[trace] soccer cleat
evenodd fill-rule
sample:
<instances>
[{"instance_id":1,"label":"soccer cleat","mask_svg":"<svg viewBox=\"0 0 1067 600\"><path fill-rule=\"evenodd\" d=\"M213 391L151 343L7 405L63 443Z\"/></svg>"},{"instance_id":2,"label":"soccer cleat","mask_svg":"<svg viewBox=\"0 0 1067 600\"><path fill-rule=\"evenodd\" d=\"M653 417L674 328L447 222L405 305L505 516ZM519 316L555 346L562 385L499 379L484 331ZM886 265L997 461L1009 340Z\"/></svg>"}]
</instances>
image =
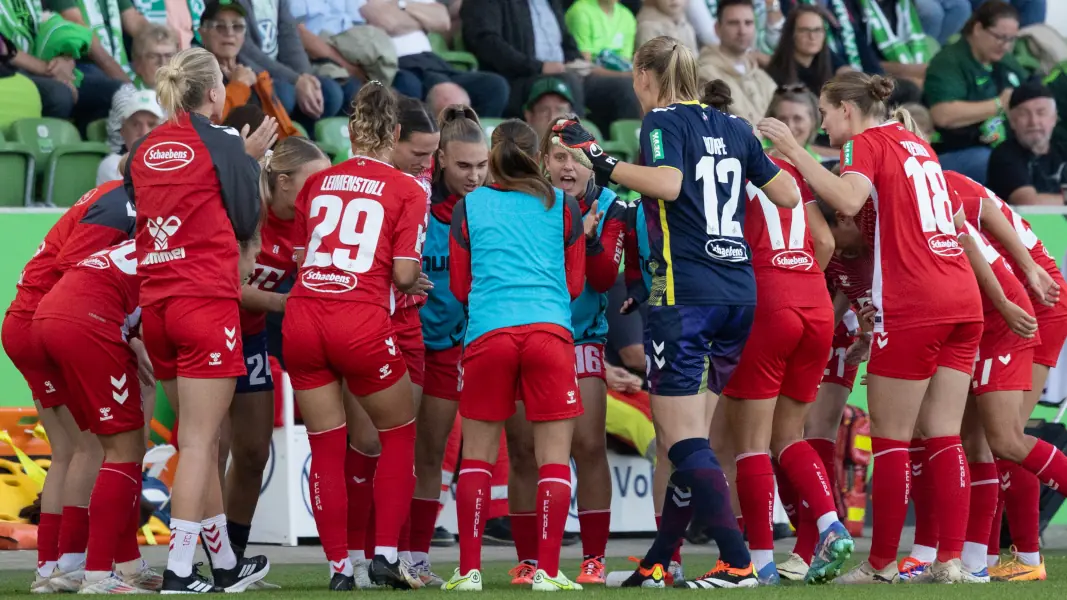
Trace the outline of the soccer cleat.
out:
<instances>
[{"instance_id":1,"label":"soccer cleat","mask_svg":"<svg viewBox=\"0 0 1067 600\"><path fill-rule=\"evenodd\" d=\"M507 574L513 578L511 582L512 585L531 585L533 582L533 577L536 571L536 563L528 561L521 561L513 568Z\"/></svg>"},{"instance_id":2,"label":"soccer cleat","mask_svg":"<svg viewBox=\"0 0 1067 600\"><path fill-rule=\"evenodd\" d=\"M977 571L970 571L965 568L962 572L962 582L967 583L990 583L990 578L988 568L984 567Z\"/></svg>"},{"instance_id":3,"label":"soccer cleat","mask_svg":"<svg viewBox=\"0 0 1067 600\"><path fill-rule=\"evenodd\" d=\"M92 594L96 595L115 594L141 594L152 593L148 590L142 589L130 585L113 573L103 579L94 582L84 581L78 592L80 594Z\"/></svg>"},{"instance_id":4,"label":"soccer cleat","mask_svg":"<svg viewBox=\"0 0 1067 600\"><path fill-rule=\"evenodd\" d=\"M1025 565L1016 556L1009 560L1004 561L997 565L988 569L989 575L992 581L1007 582L1038 581L1043 581L1047 577L1044 558L1042 557L1040 564L1035 566Z\"/></svg>"},{"instance_id":5,"label":"soccer cleat","mask_svg":"<svg viewBox=\"0 0 1067 600\"><path fill-rule=\"evenodd\" d=\"M459 568L456 568L451 579L440 586L441 589L447 591L482 591L482 577L479 569L471 569L467 574L461 574Z\"/></svg>"},{"instance_id":6,"label":"soccer cleat","mask_svg":"<svg viewBox=\"0 0 1067 600\"><path fill-rule=\"evenodd\" d=\"M253 584L261 580L269 573L270 567L269 560L264 556L257 556L249 557L245 556L238 560L236 565L231 569L212 569L214 586L221 588L227 593L239 593L244 591Z\"/></svg>"},{"instance_id":7,"label":"soccer cleat","mask_svg":"<svg viewBox=\"0 0 1067 600\"><path fill-rule=\"evenodd\" d=\"M575 581L580 584L604 584L605 580L606 570L603 556L586 558L582 563L579 574Z\"/></svg>"},{"instance_id":8,"label":"soccer cleat","mask_svg":"<svg viewBox=\"0 0 1067 600\"><path fill-rule=\"evenodd\" d=\"M804 579L809 583L826 583L839 575L843 565L850 557L854 548L854 542L850 534L840 522L835 522L821 533L810 567Z\"/></svg>"},{"instance_id":9,"label":"soccer cleat","mask_svg":"<svg viewBox=\"0 0 1067 600\"><path fill-rule=\"evenodd\" d=\"M166 570L163 575L163 582L160 591L161 594L191 594L222 593L224 590L214 585L205 578L199 574L199 567L201 563L197 563L193 568L189 576L185 577L180 577L170 570Z\"/></svg>"},{"instance_id":10,"label":"soccer cleat","mask_svg":"<svg viewBox=\"0 0 1067 600\"><path fill-rule=\"evenodd\" d=\"M141 568L133 574L128 575L120 573L115 573L123 582L132 587L153 592L160 591L164 577L152 569L142 560Z\"/></svg>"},{"instance_id":11,"label":"soccer cleat","mask_svg":"<svg viewBox=\"0 0 1067 600\"><path fill-rule=\"evenodd\" d=\"M436 527L430 544L434 547L453 547L456 543L455 536L449 531L445 527Z\"/></svg>"},{"instance_id":12,"label":"soccer cleat","mask_svg":"<svg viewBox=\"0 0 1067 600\"><path fill-rule=\"evenodd\" d=\"M31 585L30 592L34 594L48 594L55 593L51 586L51 576L47 577L42 577L39 573L35 573L35 580Z\"/></svg>"},{"instance_id":13,"label":"soccer cleat","mask_svg":"<svg viewBox=\"0 0 1067 600\"><path fill-rule=\"evenodd\" d=\"M445 582L443 579L432 571L429 561L420 561L411 565L411 569L414 575L422 581L424 587L440 588Z\"/></svg>"},{"instance_id":14,"label":"soccer cleat","mask_svg":"<svg viewBox=\"0 0 1067 600\"><path fill-rule=\"evenodd\" d=\"M925 580L925 575L929 573L929 581L920 581L916 578L915 583L953 584L963 582L963 575L964 571L961 559L956 558L945 562L935 561L921 578Z\"/></svg>"},{"instance_id":15,"label":"soccer cleat","mask_svg":"<svg viewBox=\"0 0 1067 600\"><path fill-rule=\"evenodd\" d=\"M931 563L922 562L913 557L909 556L898 562L898 571L899 577L902 582L907 582L920 575L929 567Z\"/></svg>"},{"instance_id":16,"label":"soccer cleat","mask_svg":"<svg viewBox=\"0 0 1067 600\"><path fill-rule=\"evenodd\" d=\"M667 586L672 586L676 583L685 581L683 566L681 562L671 560L665 572L665 582Z\"/></svg>"},{"instance_id":17,"label":"soccer cleat","mask_svg":"<svg viewBox=\"0 0 1067 600\"><path fill-rule=\"evenodd\" d=\"M809 569L808 563L799 555L795 553L791 553L787 560L777 565L777 569L780 577L792 581L803 581Z\"/></svg>"},{"instance_id":18,"label":"soccer cleat","mask_svg":"<svg viewBox=\"0 0 1067 600\"><path fill-rule=\"evenodd\" d=\"M692 589L739 588L745 588L756 587L759 583L755 570L750 562L745 568L732 567L720 559L715 567L700 577L693 580L676 583L674 587L684 587Z\"/></svg>"},{"instance_id":19,"label":"soccer cleat","mask_svg":"<svg viewBox=\"0 0 1067 600\"><path fill-rule=\"evenodd\" d=\"M775 586L780 585L781 581L780 574L774 562L767 564L761 569L757 571L757 578L760 585L765 586Z\"/></svg>"},{"instance_id":20,"label":"soccer cleat","mask_svg":"<svg viewBox=\"0 0 1067 600\"><path fill-rule=\"evenodd\" d=\"M569 580L562 570L557 571L557 576L553 577L548 576L544 570L538 569L534 576L532 586L533 591L547 592L564 591L579 591L583 589L582 585Z\"/></svg>"},{"instance_id":21,"label":"soccer cleat","mask_svg":"<svg viewBox=\"0 0 1067 600\"><path fill-rule=\"evenodd\" d=\"M337 572L332 575L329 585L329 591L353 591L355 588L355 581L353 576L347 576L339 572Z\"/></svg>"},{"instance_id":22,"label":"soccer cleat","mask_svg":"<svg viewBox=\"0 0 1067 600\"><path fill-rule=\"evenodd\" d=\"M369 570L371 561L367 560L356 560L353 565L354 569L354 575L355 585L357 589L375 589L379 587L370 579Z\"/></svg>"},{"instance_id":23,"label":"soccer cleat","mask_svg":"<svg viewBox=\"0 0 1067 600\"><path fill-rule=\"evenodd\" d=\"M64 593L75 593L79 591L83 583L85 574L83 569L79 568L68 572L59 572L57 569L50 578L50 587L53 592Z\"/></svg>"},{"instance_id":24,"label":"soccer cleat","mask_svg":"<svg viewBox=\"0 0 1067 600\"><path fill-rule=\"evenodd\" d=\"M382 555L375 555L370 565L369 574L371 581L379 585L387 586L397 589L418 589L423 586L422 581L411 573L410 565L401 560L390 563Z\"/></svg>"},{"instance_id":25,"label":"soccer cleat","mask_svg":"<svg viewBox=\"0 0 1067 600\"><path fill-rule=\"evenodd\" d=\"M642 567L638 558L630 557L631 561L639 563L637 567L633 572L619 571L608 572L605 582L606 587L613 588L623 587L630 588L665 588L666 573L661 564L655 564L648 568Z\"/></svg>"},{"instance_id":26,"label":"soccer cleat","mask_svg":"<svg viewBox=\"0 0 1067 600\"><path fill-rule=\"evenodd\" d=\"M891 563L881 570L875 570L868 561L863 561L862 563L840 576L833 580L833 583L841 585L872 584L891 584L896 582L899 576L897 569L897 565Z\"/></svg>"}]
</instances>

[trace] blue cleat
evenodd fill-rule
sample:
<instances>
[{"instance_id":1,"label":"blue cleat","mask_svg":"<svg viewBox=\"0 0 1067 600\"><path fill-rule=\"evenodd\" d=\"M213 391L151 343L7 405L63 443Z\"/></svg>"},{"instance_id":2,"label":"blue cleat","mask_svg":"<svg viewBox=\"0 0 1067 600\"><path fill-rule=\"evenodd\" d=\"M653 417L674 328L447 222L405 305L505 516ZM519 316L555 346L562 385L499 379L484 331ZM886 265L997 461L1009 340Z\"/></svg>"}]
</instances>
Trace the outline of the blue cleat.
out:
<instances>
[{"instance_id":1,"label":"blue cleat","mask_svg":"<svg viewBox=\"0 0 1067 600\"><path fill-rule=\"evenodd\" d=\"M757 571L757 577L760 586L778 586L782 582L776 564L772 562L765 565Z\"/></svg>"},{"instance_id":2,"label":"blue cleat","mask_svg":"<svg viewBox=\"0 0 1067 600\"><path fill-rule=\"evenodd\" d=\"M839 575L843 565L850 557L854 548L854 541L841 522L835 522L821 534L817 547L810 566L805 578L805 582L819 584L829 582Z\"/></svg>"}]
</instances>

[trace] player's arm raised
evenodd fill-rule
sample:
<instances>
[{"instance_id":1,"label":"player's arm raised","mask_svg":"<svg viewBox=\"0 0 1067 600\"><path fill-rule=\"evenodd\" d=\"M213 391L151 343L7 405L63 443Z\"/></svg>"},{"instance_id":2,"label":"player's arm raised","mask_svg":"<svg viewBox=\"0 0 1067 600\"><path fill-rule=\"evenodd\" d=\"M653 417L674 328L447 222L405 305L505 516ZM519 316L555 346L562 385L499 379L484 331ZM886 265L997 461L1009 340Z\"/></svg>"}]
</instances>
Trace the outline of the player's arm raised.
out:
<instances>
[{"instance_id":1,"label":"player's arm raised","mask_svg":"<svg viewBox=\"0 0 1067 600\"><path fill-rule=\"evenodd\" d=\"M619 200L609 204L602 212L604 222L599 236L586 241L586 280L595 291L605 294L614 284L618 275L620 263L622 259L627 209L623 201Z\"/></svg>"},{"instance_id":2,"label":"player's arm raised","mask_svg":"<svg viewBox=\"0 0 1067 600\"><path fill-rule=\"evenodd\" d=\"M996 200L991 197L984 197L981 204L980 223L984 231L998 240L1023 271L1029 285L1041 302L1048 306L1053 306L1057 303L1060 291L1058 286L1048 273L1035 262L1028 249L1024 246L1011 222L1004 216L999 207Z\"/></svg>"}]
</instances>

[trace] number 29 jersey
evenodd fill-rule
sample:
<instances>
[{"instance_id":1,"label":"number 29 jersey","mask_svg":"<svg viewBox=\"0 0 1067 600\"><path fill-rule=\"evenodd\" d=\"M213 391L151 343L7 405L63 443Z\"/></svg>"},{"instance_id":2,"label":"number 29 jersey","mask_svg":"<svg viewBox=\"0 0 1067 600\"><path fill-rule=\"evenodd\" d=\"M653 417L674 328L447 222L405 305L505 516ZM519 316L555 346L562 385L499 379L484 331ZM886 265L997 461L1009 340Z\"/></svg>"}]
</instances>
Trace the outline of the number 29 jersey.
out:
<instances>
[{"instance_id":1,"label":"number 29 jersey","mask_svg":"<svg viewBox=\"0 0 1067 600\"><path fill-rule=\"evenodd\" d=\"M983 322L983 314L978 286L958 237L953 218L962 207L958 197L950 193L940 163L929 144L894 121L869 129L854 137L843 146L841 154L842 176L850 173L862 176L872 184L870 197L857 216L857 221L874 255L872 302L877 311L874 320L874 332L916 328L935 324Z\"/></svg>"},{"instance_id":2,"label":"number 29 jersey","mask_svg":"<svg viewBox=\"0 0 1067 600\"><path fill-rule=\"evenodd\" d=\"M413 177L386 163L366 157L358 156L310 177L297 197L294 230L294 251L307 250L290 297L307 297L373 304L389 311L391 298L393 260L412 260L420 263L424 232L426 193Z\"/></svg>"},{"instance_id":3,"label":"number 29 jersey","mask_svg":"<svg viewBox=\"0 0 1067 600\"><path fill-rule=\"evenodd\" d=\"M673 201L651 198L642 199L650 246L650 268L653 274L649 305L755 305L756 286L751 263L751 253L744 237L747 198L745 190L746 179L760 189L781 172L765 154L750 125L743 120L695 102L686 102L652 110L643 118L641 133L641 153L645 165L676 170L684 175L679 196Z\"/></svg>"}]
</instances>

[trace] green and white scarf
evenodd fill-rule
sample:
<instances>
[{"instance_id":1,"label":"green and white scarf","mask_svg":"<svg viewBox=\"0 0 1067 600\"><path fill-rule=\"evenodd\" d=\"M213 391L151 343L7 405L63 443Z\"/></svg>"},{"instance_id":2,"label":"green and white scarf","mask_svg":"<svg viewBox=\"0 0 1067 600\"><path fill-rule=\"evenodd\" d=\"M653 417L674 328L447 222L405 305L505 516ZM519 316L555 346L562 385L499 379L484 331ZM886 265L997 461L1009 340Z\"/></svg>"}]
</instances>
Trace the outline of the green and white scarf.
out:
<instances>
[{"instance_id":1,"label":"green and white scarf","mask_svg":"<svg viewBox=\"0 0 1067 600\"><path fill-rule=\"evenodd\" d=\"M42 11L39 0L0 0L0 32L12 42L20 51L32 54L37 33L37 25L40 21Z\"/></svg>"},{"instance_id":2,"label":"green and white scarf","mask_svg":"<svg viewBox=\"0 0 1067 600\"><path fill-rule=\"evenodd\" d=\"M863 9L871 38L887 61L905 64L925 64L931 57L927 55L927 46L918 13L911 0L896 0L897 27L895 31L890 25L889 21L877 0L858 0Z\"/></svg>"},{"instance_id":3,"label":"green and white scarf","mask_svg":"<svg viewBox=\"0 0 1067 600\"><path fill-rule=\"evenodd\" d=\"M187 3L192 21L193 33L195 39L198 43L202 42L199 31L199 28L202 14L206 8L206 4L205 0L187 0Z\"/></svg>"},{"instance_id":4,"label":"green and white scarf","mask_svg":"<svg viewBox=\"0 0 1067 600\"><path fill-rule=\"evenodd\" d=\"M165 0L133 0L134 5L140 13L144 15L146 19L154 24L163 25L167 25L167 17L166 4Z\"/></svg>"},{"instance_id":5,"label":"green and white scarf","mask_svg":"<svg viewBox=\"0 0 1067 600\"><path fill-rule=\"evenodd\" d=\"M101 12L101 0L81 0L80 5L83 18L90 29L99 40L105 50L122 68L130 76L134 75L126 54L122 35L121 18L117 0L103 0L105 12Z\"/></svg>"}]
</instances>

